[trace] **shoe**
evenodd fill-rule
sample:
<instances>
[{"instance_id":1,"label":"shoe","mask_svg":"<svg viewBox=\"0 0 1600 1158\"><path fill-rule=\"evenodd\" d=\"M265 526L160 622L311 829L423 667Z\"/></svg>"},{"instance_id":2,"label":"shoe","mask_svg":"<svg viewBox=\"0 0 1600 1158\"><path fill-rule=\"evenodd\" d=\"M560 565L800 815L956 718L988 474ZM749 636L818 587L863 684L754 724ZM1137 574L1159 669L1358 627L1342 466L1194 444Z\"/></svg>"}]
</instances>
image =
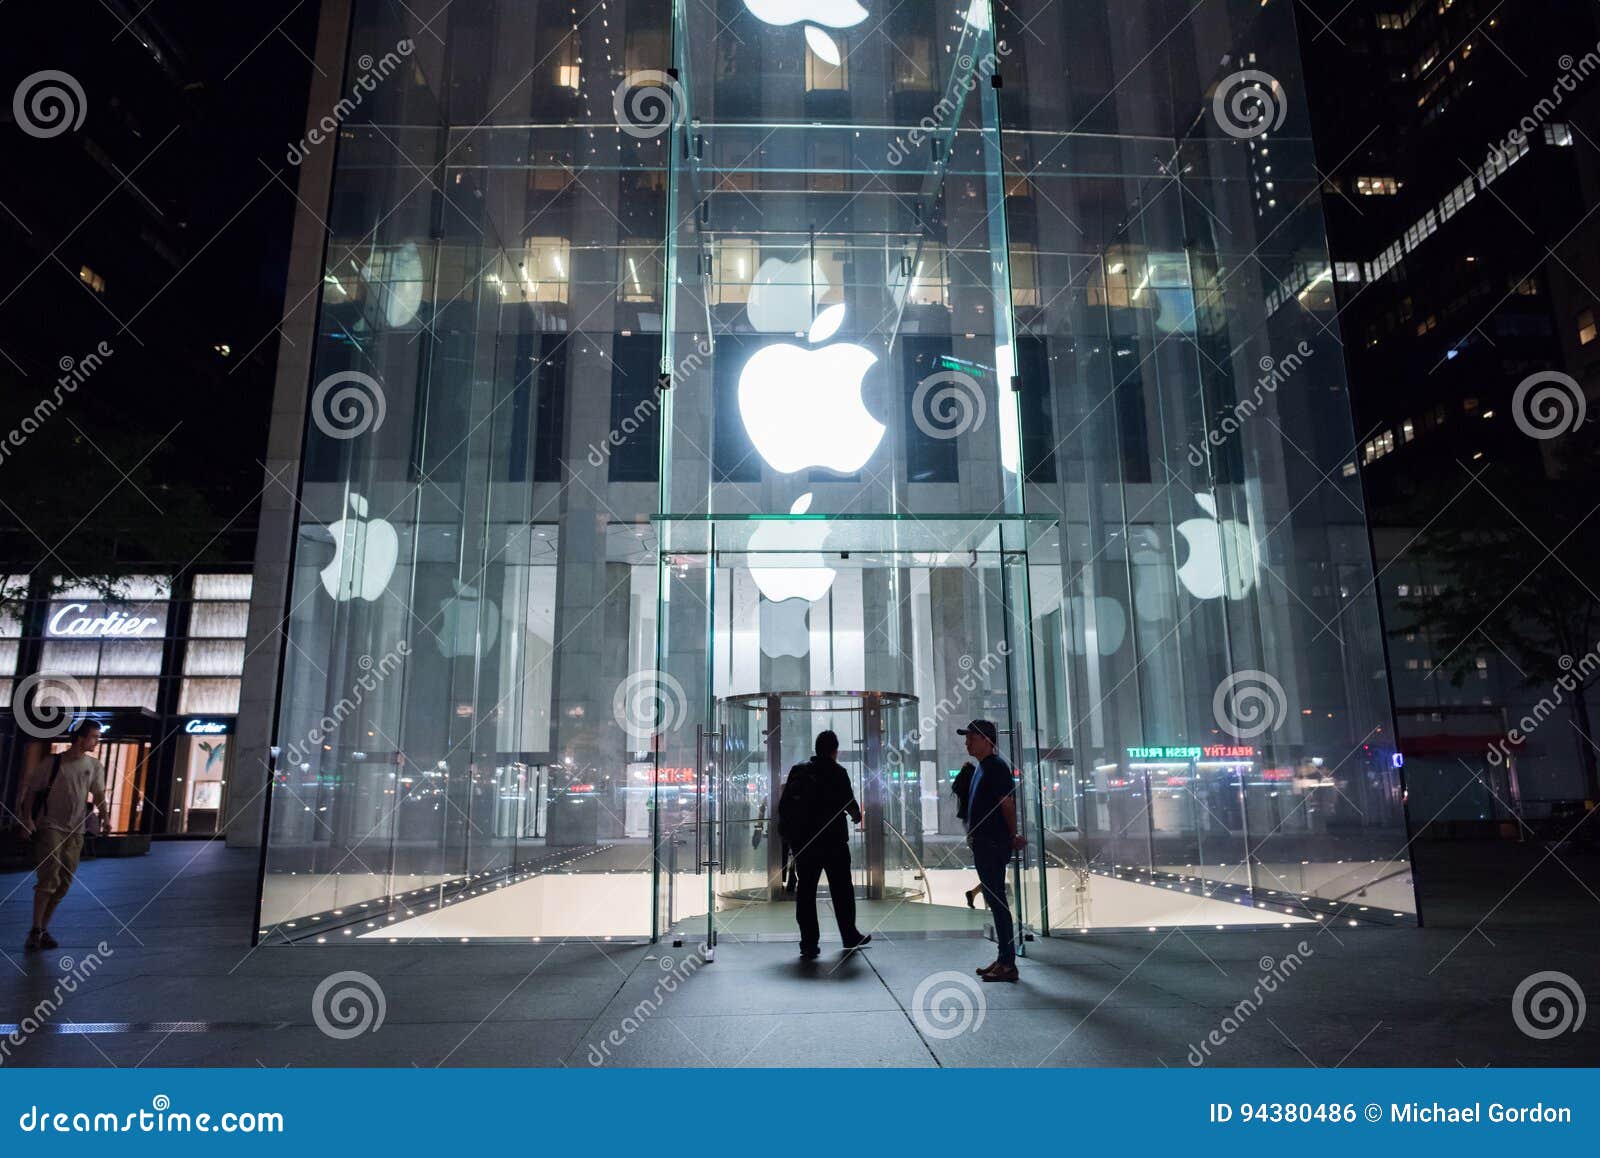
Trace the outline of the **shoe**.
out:
<instances>
[{"instance_id":1,"label":"shoe","mask_svg":"<svg viewBox=\"0 0 1600 1158\"><path fill-rule=\"evenodd\" d=\"M27 937L24 948L28 952L33 952L38 951L41 947L41 930L35 927L31 929Z\"/></svg>"},{"instance_id":2,"label":"shoe","mask_svg":"<svg viewBox=\"0 0 1600 1158\"><path fill-rule=\"evenodd\" d=\"M798 952L802 960L813 960L820 956L820 948L802 946Z\"/></svg>"},{"instance_id":3,"label":"shoe","mask_svg":"<svg viewBox=\"0 0 1600 1158\"><path fill-rule=\"evenodd\" d=\"M974 973L981 978L985 976L1000 966L1000 962L997 960L988 965L976 968Z\"/></svg>"},{"instance_id":4,"label":"shoe","mask_svg":"<svg viewBox=\"0 0 1600 1158\"><path fill-rule=\"evenodd\" d=\"M975 909L975 899L977 895L981 890L981 886L980 888L970 890L965 893L966 902L969 909Z\"/></svg>"},{"instance_id":5,"label":"shoe","mask_svg":"<svg viewBox=\"0 0 1600 1158\"><path fill-rule=\"evenodd\" d=\"M993 982L1018 982L1019 974L1015 965L1002 965L998 963L989 971L981 974L982 981L986 983Z\"/></svg>"},{"instance_id":6,"label":"shoe","mask_svg":"<svg viewBox=\"0 0 1600 1158\"><path fill-rule=\"evenodd\" d=\"M39 948L46 950L53 950L59 948L59 943L47 930L41 929L39 932Z\"/></svg>"},{"instance_id":7,"label":"shoe","mask_svg":"<svg viewBox=\"0 0 1600 1158\"><path fill-rule=\"evenodd\" d=\"M865 946L872 941L872 934L866 934L861 936L855 941L846 943L845 948L845 952L853 952Z\"/></svg>"}]
</instances>

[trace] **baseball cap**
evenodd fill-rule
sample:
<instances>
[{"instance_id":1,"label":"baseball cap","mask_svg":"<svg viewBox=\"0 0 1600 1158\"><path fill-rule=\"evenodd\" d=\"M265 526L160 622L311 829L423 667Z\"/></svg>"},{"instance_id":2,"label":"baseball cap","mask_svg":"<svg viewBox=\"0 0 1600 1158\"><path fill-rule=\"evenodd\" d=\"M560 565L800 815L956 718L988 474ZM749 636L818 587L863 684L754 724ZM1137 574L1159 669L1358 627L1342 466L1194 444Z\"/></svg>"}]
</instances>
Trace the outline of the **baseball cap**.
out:
<instances>
[{"instance_id":1,"label":"baseball cap","mask_svg":"<svg viewBox=\"0 0 1600 1158\"><path fill-rule=\"evenodd\" d=\"M998 734L996 726L991 720L977 719L970 722L966 728L957 729L957 735L964 735L974 733L984 737L992 744L998 744Z\"/></svg>"}]
</instances>

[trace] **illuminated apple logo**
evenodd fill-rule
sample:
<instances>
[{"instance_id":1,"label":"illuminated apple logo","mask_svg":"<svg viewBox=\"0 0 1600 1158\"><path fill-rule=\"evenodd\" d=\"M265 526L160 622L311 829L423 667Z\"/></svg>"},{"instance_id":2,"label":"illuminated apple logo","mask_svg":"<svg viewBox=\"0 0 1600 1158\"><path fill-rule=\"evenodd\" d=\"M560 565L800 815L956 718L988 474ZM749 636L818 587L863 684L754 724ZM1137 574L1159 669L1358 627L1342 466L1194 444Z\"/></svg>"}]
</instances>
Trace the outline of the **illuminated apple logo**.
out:
<instances>
[{"instance_id":1,"label":"illuminated apple logo","mask_svg":"<svg viewBox=\"0 0 1600 1158\"><path fill-rule=\"evenodd\" d=\"M828 593L836 577L836 571L823 565L820 551L827 532L826 524L820 521L771 520L761 523L751 535L748 566L757 587L766 600L775 603L798 599L813 603ZM795 516L807 514L814 496L807 492L791 506L790 514ZM782 554L761 554L782 550Z\"/></svg>"},{"instance_id":2,"label":"illuminated apple logo","mask_svg":"<svg viewBox=\"0 0 1600 1158\"><path fill-rule=\"evenodd\" d=\"M440 603L436 618L440 626L436 642L441 654L446 658L487 654L494 648L499 632L499 609L492 600L480 600L478 589L451 578L455 594ZM480 609L487 613L482 619L482 634L481 649L479 638Z\"/></svg>"},{"instance_id":3,"label":"illuminated apple logo","mask_svg":"<svg viewBox=\"0 0 1600 1158\"><path fill-rule=\"evenodd\" d=\"M810 653L810 638L809 615L811 604L800 599L774 603L763 600L760 605L760 648L763 655L773 659L785 657L803 658Z\"/></svg>"},{"instance_id":4,"label":"illuminated apple logo","mask_svg":"<svg viewBox=\"0 0 1600 1158\"><path fill-rule=\"evenodd\" d=\"M754 447L774 470L787 474L819 466L845 475L859 470L878 448L887 429L865 407L861 394L863 378L879 359L868 349L848 342L823 345L843 324L847 306L840 304L822 311L810 329L808 348L789 343L769 344L749 358L741 374L738 390L739 411Z\"/></svg>"},{"instance_id":5,"label":"illuminated apple logo","mask_svg":"<svg viewBox=\"0 0 1600 1158\"><path fill-rule=\"evenodd\" d=\"M340 602L357 599L375 602L384 592L395 569L399 554L399 540L394 526L385 519L368 519L369 504L365 498L353 492L349 495L348 504L355 517L345 517L330 523L327 530L335 542L334 558L320 571L321 582L331 597Z\"/></svg>"},{"instance_id":6,"label":"illuminated apple logo","mask_svg":"<svg viewBox=\"0 0 1600 1158\"><path fill-rule=\"evenodd\" d=\"M805 258L791 263L777 258L769 258L763 262L752 281L747 304L747 313L752 326L757 332L797 334L806 332L813 324L814 302L827 295L832 287L825 269L820 263Z\"/></svg>"},{"instance_id":7,"label":"illuminated apple logo","mask_svg":"<svg viewBox=\"0 0 1600 1158\"><path fill-rule=\"evenodd\" d=\"M1089 600L1079 594L1067 600L1072 634L1069 650L1076 655L1096 653L1103 658L1113 655L1122 647L1127 635L1127 616L1121 604L1113 598L1102 596Z\"/></svg>"},{"instance_id":8,"label":"illuminated apple logo","mask_svg":"<svg viewBox=\"0 0 1600 1158\"><path fill-rule=\"evenodd\" d=\"M838 29L854 27L866 19L870 13L855 0L744 0L747 9L766 24L783 27L804 21L806 39L813 52L827 63L838 66L842 59L838 46L819 26Z\"/></svg>"},{"instance_id":9,"label":"illuminated apple logo","mask_svg":"<svg viewBox=\"0 0 1600 1158\"><path fill-rule=\"evenodd\" d=\"M421 253L416 243L408 241L393 250L376 255L372 265L362 264L357 271L368 292L362 318L373 328L400 328L406 326L416 317L422 301L424 269Z\"/></svg>"},{"instance_id":10,"label":"illuminated apple logo","mask_svg":"<svg viewBox=\"0 0 1600 1158\"><path fill-rule=\"evenodd\" d=\"M1194 497L1208 517L1188 520L1178 525L1177 532L1188 544L1188 557L1177 573L1178 580L1195 598L1207 600L1225 596L1231 600L1242 600L1255 585L1257 569L1255 543L1248 526L1233 520L1218 520L1214 496L1200 493Z\"/></svg>"}]
</instances>

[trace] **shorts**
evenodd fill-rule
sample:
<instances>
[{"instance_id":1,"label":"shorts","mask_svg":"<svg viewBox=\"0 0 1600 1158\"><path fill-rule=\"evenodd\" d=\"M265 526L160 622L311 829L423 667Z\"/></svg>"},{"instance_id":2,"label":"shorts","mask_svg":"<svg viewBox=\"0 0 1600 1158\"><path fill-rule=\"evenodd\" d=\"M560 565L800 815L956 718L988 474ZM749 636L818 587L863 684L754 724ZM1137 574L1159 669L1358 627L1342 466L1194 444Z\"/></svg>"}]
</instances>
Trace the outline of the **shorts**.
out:
<instances>
[{"instance_id":1,"label":"shorts","mask_svg":"<svg viewBox=\"0 0 1600 1158\"><path fill-rule=\"evenodd\" d=\"M70 889L82 852L84 837L82 833L69 833L58 829L46 827L36 831L33 839L37 872L35 893L49 896L58 903Z\"/></svg>"}]
</instances>

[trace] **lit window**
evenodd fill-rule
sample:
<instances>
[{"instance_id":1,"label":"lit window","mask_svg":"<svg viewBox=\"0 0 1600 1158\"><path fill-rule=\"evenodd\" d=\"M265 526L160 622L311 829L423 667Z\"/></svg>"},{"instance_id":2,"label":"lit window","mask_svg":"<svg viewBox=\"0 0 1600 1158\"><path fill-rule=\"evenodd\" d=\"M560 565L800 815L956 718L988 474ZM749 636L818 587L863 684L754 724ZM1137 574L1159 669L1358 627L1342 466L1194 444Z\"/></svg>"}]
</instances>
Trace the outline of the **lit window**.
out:
<instances>
[{"instance_id":1,"label":"lit window","mask_svg":"<svg viewBox=\"0 0 1600 1158\"><path fill-rule=\"evenodd\" d=\"M580 86L580 66L575 64L565 64L558 67L557 85L577 91Z\"/></svg>"},{"instance_id":2,"label":"lit window","mask_svg":"<svg viewBox=\"0 0 1600 1158\"><path fill-rule=\"evenodd\" d=\"M1398 193L1399 184L1394 177L1384 176L1362 176L1356 178L1355 186L1359 194L1369 196L1392 196Z\"/></svg>"},{"instance_id":3,"label":"lit window","mask_svg":"<svg viewBox=\"0 0 1600 1158\"><path fill-rule=\"evenodd\" d=\"M1543 134L1546 143L1557 147L1571 147L1573 143L1573 135L1569 125L1562 123L1544 125Z\"/></svg>"},{"instance_id":4,"label":"lit window","mask_svg":"<svg viewBox=\"0 0 1600 1158\"><path fill-rule=\"evenodd\" d=\"M86 265L82 265L78 274L80 281L98 294L103 294L105 290L105 283L103 278Z\"/></svg>"},{"instance_id":5,"label":"lit window","mask_svg":"<svg viewBox=\"0 0 1600 1158\"><path fill-rule=\"evenodd\" d=\"M1579 314L1577 319L1579 337L1581 345L1588 345L1598 337L1594 310L1585 310Z\"/></svg>"}]
</instances>

